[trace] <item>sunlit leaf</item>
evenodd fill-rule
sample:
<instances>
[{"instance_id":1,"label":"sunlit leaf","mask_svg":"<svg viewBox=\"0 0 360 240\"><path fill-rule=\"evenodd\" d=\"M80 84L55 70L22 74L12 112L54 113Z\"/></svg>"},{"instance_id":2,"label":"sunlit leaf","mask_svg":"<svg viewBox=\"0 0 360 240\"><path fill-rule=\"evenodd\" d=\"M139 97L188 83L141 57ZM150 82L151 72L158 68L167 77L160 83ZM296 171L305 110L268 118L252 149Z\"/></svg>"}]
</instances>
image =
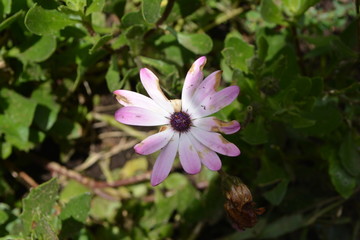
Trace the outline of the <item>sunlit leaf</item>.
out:
<instances>
[{"instance_id":1,"label":"sunlit leaf","mask_svg":"<svg viewBox=\"0 0 360 240\"><path fill-rule=\"evenodd\" d=\"M160 8L161 0L142 0L142 14L145 21L149 23L155 23L160 17Z\"/></svg>"},{"instance_id":2,"label":"sunlit leaf","mask_svg":"<svg viewBox=\"0 0 360 240\"><path fill-rule=\"evenodd\" d=\"M226 38L225 43L225 47L222 51L222 54L226 61L232 68L236 68L246 72L248 71L248 67L250 58L253 57L254 53L254 47L251 45L247 43L237 34L229 34Z\"/></svg>"},{"instance_id":3,"label":"sunlit leaf","mask_svg":"<svg viewBox=\"0 0 360 240\"><path fill-rule=\"evenodd\" d=\"M19 11L13 15L4 20L5 21L0 22L0 32L5 29L9 27L14 21L21 17L24 13L24 12L25 11L21 10Z\"/></svg>"},{"instance_id":4,"label":"sunlit leaf","mask_svg":"<svg viewBox=\"0 0 360 240\"><path fill-rule=\"evenodd\" d=\"M66 27L74 24L75 22L70 19L66 14L54 9L49 10L37 5L35 5L31 8L30 8L25 17L25 25L32 33L40 35L57 35L58 31Z\"/></svg>"},{"instance_id":5,"label":"sunlit leaf","mask_svg":"<svg viewBox=\"0 0 360 240\"><path fill-rule=\"evenodd\" d=\"M56 48L56 40L54 36L42 36L38 41L29 48L25 50L22 54L23 59L27 61L41 62L47 59L52 55Z\"/></svg>"},{"instance_id":6,"label":"sunlit leaf","mask_svg":"<svg viewBox=\"0 0 360 240\"><path fill-rule=\"evenodd\" d=\"M39 223L38 227L43 228L48 228L47 224L41 220L43 216L50 215L53 209L58 196L59 185L56 179L51 179L51 180L43 184L36 188L32 189L27 197L23 199L23 211L20 217L22 221L24 226L23 230L25 234L31 232L34 226L37 227L37 220ZM46 231L46 229L43 230Z\"/></svg>"},{"instance_id":7,"label":"sunlit leaf","mask_svg":"<svg viewBox=\"0 0 360 240\"><path fill-rule=\"evenodd\" d=\"M110 60L110 64L106 74L105 77L108 89L112 92L122 87L124 83L124 81L120 81L120 74L118 66L118 57L115 55L114 54Z\"/></svg>"},{"instance_id":8,"label":"sunlit leaf","mask_svg":"<svg viewBox=\"0 0 360 240\"><path fill-rule=\"evenodd\" d=\"M92 13L97 12L101 12L103 9L105 4L105 0L93 0L89 6L87 7L86 11L86 15L90 15Z\"/></svg>"},{"instance_id":9,"label":"sunlit leaf","mask_svg":"<svg viewBox=\"0 0 360 240\"><path fill-rule=\"evenodd\" d=\"M272 1L274 0L263 0L261 1L260 10L261 14L264 20L271 23L277 23L277 24L281 23L283 19L281 11L277 5Z\"/></svg>"},{"instance_id":10,"label":"sunlit leaf","mask_svg":"<svg viewBox=\"0 0 360 240\"><path fill-rule=\"evenodd\" d=\"M205 34L189 33L178 33L177 36L178 42L183 46L189 50L196 54L205 54L209 53L212 49L213 48L213 44L212 40L209 36Z\"/></svg>"}]
</instances>

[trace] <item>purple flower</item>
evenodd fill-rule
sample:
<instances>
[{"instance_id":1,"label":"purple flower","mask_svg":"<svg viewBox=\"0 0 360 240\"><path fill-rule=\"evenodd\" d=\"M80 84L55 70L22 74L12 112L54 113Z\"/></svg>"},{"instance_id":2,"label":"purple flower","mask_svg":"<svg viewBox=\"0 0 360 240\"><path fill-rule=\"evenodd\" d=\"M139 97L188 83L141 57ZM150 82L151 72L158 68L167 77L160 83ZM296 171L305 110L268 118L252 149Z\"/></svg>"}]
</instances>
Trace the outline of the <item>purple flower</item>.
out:
<instances>
[{"instance_id":1,"label":"purple flower","mask_svg":"<svg viewBox=\"0 0 360 240\"><path fill-rule=\"evenodd\" d=\"M201 163L211 170L218 171L221 167L221 161L217 153L229 156L237 156L241 153L235 144L229 142L218 133L231 134L237 132L240 128L240 124L236 121L224 122L214 117L206 117L229 105L239 95L239 86L232 86L216 91L221 79L221 71L214 72L203 80L202 70L206 62L204 55L195 61L186 76L182 92L182 99L168 100L161 90L158 79L153 72L146 68L140 69L140 79L150 98L135 92L124 90L114 90L117 100L124 106L115 113L116 120L124 124L142 126L162 126L159 133L150 136L133 147L138 154L147 155L161 150L154 166L151 178L151 183L154 187L159 184L168 176L177 153L179 152L180 163L185 171L190 174L200 173Z\"/></svg>"}]
</instances>

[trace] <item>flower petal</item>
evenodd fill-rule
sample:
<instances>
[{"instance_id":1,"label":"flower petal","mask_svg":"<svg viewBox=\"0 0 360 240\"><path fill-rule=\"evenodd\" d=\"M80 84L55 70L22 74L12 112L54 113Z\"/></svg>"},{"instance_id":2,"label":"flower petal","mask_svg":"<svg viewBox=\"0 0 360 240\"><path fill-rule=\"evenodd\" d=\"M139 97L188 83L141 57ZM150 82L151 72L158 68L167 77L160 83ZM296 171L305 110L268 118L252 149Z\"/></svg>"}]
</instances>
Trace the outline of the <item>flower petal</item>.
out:
<instances>
[{"instance_id":1,"label":"flower petal","mask_svg":"<svg viewBox=\"0 0 360 240\"><path fill-rule=\"evenodd\" d=\"M201 162L199 156L190 139L188 135L190 133L183 133L180 135L179 150L179 154L180 162L182 166L185 171L186 172L190 174L195 174L201 171Z\"/></svg>"},{"instance_id":2,"label":"flower petal","mask_svg":"<svg viewBox=\"0 0 360 240\"><path fill-rule=\"evenodd\" d=\"M174 111L172 106L170 102L164 94L161 89L159 84L159 80L153 72L146 68L142 68L140 71L140 78L143 85L150 97L160 106L168 112L171 113Z\"/></svg>"},{"instance_id":3,"label":"flower petal","mask_svg":"<svg viewBox=\"0 0 360 240\"><path fill-rule=\"evenodd\" d=\"M220 84L222 71L220 70L212 73L202 81L198 88L196 90L192 98L192 106L198 106L198 105L204 98L204 96L207 96L215 94L217 89Z\"/></svg>"},{"instance_id":4,"label":"flower petal","mask_svg":"<svg viewBox=\"0 0 360 240\"><path fill-rule=\"evenodd\" d=\"M202 129L195 127L191 127L190 131L197 140L204 145L210 149L221 154L228 156L237 156L240 154L240 150L237 147L237 146L223 138L221 134L212 132L209 132Z\"/></svg>"},{"instance_id":5,"label":"flower petal","mask_svg":"<svg viewBox=\"0 0 360 240\"><path fill-rule=\"evenodd\" d=\"M174 131L169 127L165 130L155 134L148 137L138 144L134 145L135 152L139 154L146 155L151 154L159 150L167 145L174 134Z\"/></svg>"},{"instance_id":6,"label":"flower petal","mask_svg":"<svg viewBox=\"0 0 360 240\"><path fill-rule=\"evenodd\" d=\"M204 56L199 58L193 63L193 64L189 70L185 78L184 84L183 86L181 100L182 98L182 111L188 111L191 106L191 99L195 91L200 84L203 79L203 75L202 70L204 66L206 63L206 57Z\"/></svg>"},{"instance_id":7,"label":"flower petal","mask_svg":"<svg viewBox=\"0 0 360 240\"><path fill-rule=\"evenodd\" d=\"M161 107L158 105L150 98L141 94L132 91L124 90L117 90L113 92L116 96L116 98L121 105L126 106L133 106L145 108L152 111L156 112L169 118L170 114Z\"/></svg>"},{"instance_id":8,"label":"flower petal","mask_svg":"<svg viewBox=\"0 0 360 240\"><path fill-rule=\"evenodd\" d=\"M218 111L228 105L235 100L238 95L240 90L238 86L230 86L220 91L208 96L204 95L200 96L204 99L198 104L194 106L189 112L190 116L191 114L192 119L195 119L201 117L207 116Z\"/></svg>"},{"instance_id":9,"label":"flower petal","mask_svg":"<svg viewBox=\"0 0 360 240\"><path fill-rule=\"evenodd\" d=\"M115 119L121 123L130 125L143 126L155 126L164 125L169 123L169 120L163 116L147 109L133 106L129 106L127 107L123 107L116 111L115 115Z\"/></svg>"},{"instance_id":10,"label":"flower petal","mask_svg":"<svg viewBox=\"0 0 360 240\"><path fill-rule=\"evenodd\" d=\"M234 120L230 122L225 122L220 120L215 117L207 117L205 118L200 118L196 119L192 122L194 126L202 129L207 131L220 132L224 133L225 134L232 134L240 130L240 124L236 121Z\"/></svg>"},{"instance_id":11,"label":"flower petal","mask_svg":"<svg viewBox=\"0 0 360 240\"><path fill-rule=\"evenodd\" d=\"M209 169L213 171L219 171L222 165L221 161L219 157L216 153L205 146L192 136L192 134L189 134L189 137L193 145L198 153L200 159L203 164Z\"/></svg>"},{"instance_id":12,"label":"flower petal","mask_svg":"<svg viewBox=\"0 0 360 240\"><path fill-rule=\"evenodd\" d=\"M163 149L159 155L154 165L151 177L151 186L155 186L161 183L169 174L173 164L177 151L179 143L179 133L175 133L172 138L169 142Z\"/></svg>"}]
</instances>

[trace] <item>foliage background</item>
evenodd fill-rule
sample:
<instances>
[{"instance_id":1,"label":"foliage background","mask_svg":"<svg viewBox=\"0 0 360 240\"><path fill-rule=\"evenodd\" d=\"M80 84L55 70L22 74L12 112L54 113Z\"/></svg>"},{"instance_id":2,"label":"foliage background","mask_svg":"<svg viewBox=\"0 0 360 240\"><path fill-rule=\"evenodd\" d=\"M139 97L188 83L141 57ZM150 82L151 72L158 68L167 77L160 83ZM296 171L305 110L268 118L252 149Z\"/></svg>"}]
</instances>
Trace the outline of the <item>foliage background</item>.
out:
<instances>
[{"instance_id":1,"label":"foliage background","mask_svg":"<svg viewBox=\"0 0 360 240\"><path fill-rule=\"evenodd\" d=\"M360 120L359 63L360 38L359 1L341 0L242 0L162 0L0 0L0 159L0 239L253 239L360 239L359 182L360 178L359 137ZM217 69L223 70L223 87L232 84L240 85L241 93L236 102L217 114L223 120L237 119L242 124L242 131L227 137L242 149L242 154L235 158L222 157L224 171L241 178L249 187L258 206L266 207L266 211L254 228L239 232L232 228L226 217L223 207L224 200L218 174L204 168L200 175L191 176L185 175L177 161L173 172L165 182L154 188L148 183L149 171L157 156L140 156L133 153L132 146L157 129L126 127L113 119L113 114L119 107L111 92L121 88L145 93L137 77L140 67L149 67L157 73L169 98L179 97L185 74L195 59L202 55L208 55L205 76Z\"/></svg>"}]
</instances>

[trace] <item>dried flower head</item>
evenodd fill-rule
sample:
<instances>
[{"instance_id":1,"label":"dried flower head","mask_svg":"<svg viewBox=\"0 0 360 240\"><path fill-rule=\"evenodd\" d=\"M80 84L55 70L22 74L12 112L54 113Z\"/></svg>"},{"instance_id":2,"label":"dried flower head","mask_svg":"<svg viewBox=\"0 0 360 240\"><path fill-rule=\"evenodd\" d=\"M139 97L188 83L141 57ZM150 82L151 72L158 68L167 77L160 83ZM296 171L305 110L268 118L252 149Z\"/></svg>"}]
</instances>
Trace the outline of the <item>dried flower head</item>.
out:
<instances>
[{"instance_id":1,"label":"dried flower head","mask_svg":"<svg viewBox=\"0 0 360 240\"><path fill-rule=\"evenodd\" d=\"M225 202L224 207L229 218L232 223L233 227L241 231L245 230L245 228L252 228L257 222L257 216L263 214L265 210L264 208L255 208L256 204L253 200L252 195L250 191L246 185L238 178L226 175L223 179L223 184L226 201Z\"/></svg>"}]
</instances>

